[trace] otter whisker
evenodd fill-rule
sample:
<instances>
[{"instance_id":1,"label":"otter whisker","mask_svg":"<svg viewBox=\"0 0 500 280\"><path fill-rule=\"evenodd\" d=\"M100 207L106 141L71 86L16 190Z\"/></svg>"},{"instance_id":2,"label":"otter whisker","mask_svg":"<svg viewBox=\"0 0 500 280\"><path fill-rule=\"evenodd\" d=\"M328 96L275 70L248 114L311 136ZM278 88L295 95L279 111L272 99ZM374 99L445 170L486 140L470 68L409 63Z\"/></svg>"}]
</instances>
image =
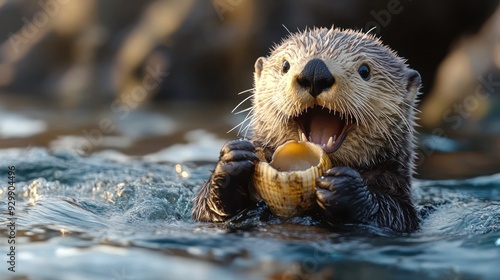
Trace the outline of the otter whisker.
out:
<instances>
[{"instance_id":1,"label":"otter whisker","mask_svg":"<svg viewBox=\"0 0 500 280\"><path fill-rule=\"evenodd\" d=\"M244 103L250 99L253 98L253 94L247 97L236 106L231 112L231 113L235 113L233 112L238 108Z\"/></svg>"},{"instance_id":2,"label":"otter whisker","mask_svg":"<svg viewBox=\"0 0 500 280\"><path fill-rule=\"evenodd\" d=\"M225 133L230 133L236 129L236 128L240 127L240 128L237 133L237 135L239 135L241 128L244 124L246 120L246 119L244 120L232 128Z\"/></svg>"},{"instance_id":3,"label":"otter whisker","mask_svg":"<svg viewBox=\"0 0 500 280\"><path fill-rule=\"evenodd\" d=\"M248 111L253 109L253 107L249 107L249 108L244 109L237 112L231 112L236 115L237 115Z\"/></svg>"},{"instance_id":4,"label":"otter whisker","mask_svg":"<svg viewBox=\"0 0 500 280\"><path fill-rule=\"evenodd\" d=\"M257 119L252 117L248 119L250 119L250 120L245 126L242 130L245 130L247 133L249 129L255 125Z\"/></svg>"},{"instance_id":5,"label":"otter whisker","mask_svg":"<svg viewBox=\"0 0 500 280\"><path fill-rule=\"evenodd\" d=\"M244 90L238 93L237 95L241 95L245 93L252 92L256 89L254 88L249 88L251 89Z\"/></svg>"},{"instance_id":6,"label":"otter whisker","mask_svg":"<svg viewBox=\"0 0 500 280\"><path fill-rule=\"evenodd\" d=\"M241 131L241 129L246 122L251 118L250 113L251 112L252 112L254 108L253 107L249 108L251 109L247 114L244 119L243 121L242 121L237 125L228 131L226 132L228 133L232 132L234 130L239 127L241 128L238 131L237 135L239 135Z\"/></svg>"}]
</instances>

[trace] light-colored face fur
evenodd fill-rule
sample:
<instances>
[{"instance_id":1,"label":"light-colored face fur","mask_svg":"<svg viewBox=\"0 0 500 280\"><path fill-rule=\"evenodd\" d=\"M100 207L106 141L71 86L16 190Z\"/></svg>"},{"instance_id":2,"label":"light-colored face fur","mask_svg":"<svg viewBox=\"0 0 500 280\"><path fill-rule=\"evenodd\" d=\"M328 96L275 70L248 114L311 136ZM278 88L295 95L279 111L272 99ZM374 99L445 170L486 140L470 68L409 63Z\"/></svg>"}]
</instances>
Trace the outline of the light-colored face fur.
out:
<instances>
[{"instance_id":1,"label":"light-colored face fur","mask_svg":"<svg viewBox=\"0 0 500 280\"><path fill-rule=\"evenodd\" d=\"M340 113L343 119L353 123L350 128L344 141L337 150L329 155L335 165L359 166L364 167L369 166L389 157L395 158L399 161L413 161L414 104L420 83L420 77L416 71L409 69L403 59L373 36L351 30L329 29L324 28L308 30L291 35L274 48L269 56L259 58L255 64L253 104L250 114L252 131L252 139L266 147L273 149L289 140L299 140L297 124L293 119L309 108L317 105ZM309 61L316 58L321 59L334 77L336 83L315 97L297 83L297 77ZM363 63L370 68L370 79L364 80L357 71ZM290 67L288 71L283 71L284 61L288 61Z\"/></svg>"}]
</instances>

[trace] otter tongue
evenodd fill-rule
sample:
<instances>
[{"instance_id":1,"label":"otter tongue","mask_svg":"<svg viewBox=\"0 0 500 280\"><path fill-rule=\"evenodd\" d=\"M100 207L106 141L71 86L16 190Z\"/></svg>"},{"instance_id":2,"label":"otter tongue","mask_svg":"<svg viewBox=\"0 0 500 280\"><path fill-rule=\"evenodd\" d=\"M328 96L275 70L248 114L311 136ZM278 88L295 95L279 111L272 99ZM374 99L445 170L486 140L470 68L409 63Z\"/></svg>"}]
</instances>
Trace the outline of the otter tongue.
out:
<instances>
[{"instance_id":1,"label":"otter tongue","mask_svg":"<svg viewBox=\"0 0 500 280\"><path fill-rule=\"evenodd\" d=\"M322 146L324 150L331 150L333 147L338 137L341 133L343 127L342 122L339 117L330 115L322 114L316 114L311 117L310 122L310 128L309 141ZM332 138L332 140L329 139Z\"/></svg>"}]
</instances>

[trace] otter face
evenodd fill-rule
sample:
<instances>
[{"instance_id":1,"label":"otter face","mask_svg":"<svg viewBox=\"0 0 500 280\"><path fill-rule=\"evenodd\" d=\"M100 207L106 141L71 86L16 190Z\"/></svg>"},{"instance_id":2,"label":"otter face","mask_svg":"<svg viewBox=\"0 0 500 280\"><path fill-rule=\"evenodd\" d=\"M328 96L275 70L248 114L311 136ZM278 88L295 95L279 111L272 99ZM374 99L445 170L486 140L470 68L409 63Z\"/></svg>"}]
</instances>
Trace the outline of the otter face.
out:
<instances>
[{"instance_id":1,"label":"otter face","mask_svg":"<svg viewBox=\"0 0 500 280\"><path fill-rule=\"evenodd\" d=\"M330 156L334 164L351 165L364 165L377 162L381 157L390 156L402 149L409 150L404 145L413 141L414 110L415 100L420 82L420 77L417 71L409 69L403 60L373 36L350 30L328 29L322 28L292 34L273 50L269 57L260 57L255 64L252 122L253 128L253 138L267 147L274 148L289 140L299 140L313 142L321 146Z\"/></svg>"}]
</instances>

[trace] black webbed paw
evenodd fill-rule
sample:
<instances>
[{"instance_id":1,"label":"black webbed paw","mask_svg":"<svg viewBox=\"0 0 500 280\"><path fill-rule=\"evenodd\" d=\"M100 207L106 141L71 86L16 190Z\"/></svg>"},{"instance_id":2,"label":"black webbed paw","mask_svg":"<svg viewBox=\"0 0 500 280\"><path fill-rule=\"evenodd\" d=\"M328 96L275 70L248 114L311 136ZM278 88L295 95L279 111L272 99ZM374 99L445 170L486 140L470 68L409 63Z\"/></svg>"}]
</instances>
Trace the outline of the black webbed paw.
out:
<instances>
[{"instance_id":1,"label":"black webbed paw","mask_svg":"<svg viewBox=\"0 0 500 280\"><path fill-rule=\"evenodd\" d=\"M252 143L246 140L231 140L225 144L221 150L219 160L213 174L219 174L223 175L236 176L243 175L241 176L249 175L253 175L254 165L254 161L259 160L255 154L255 149Z\"/></svg>"},{"instance_id":2,"label":"black webbed paw","mask_svg":"<svg viewBox=\"0 0 500 280\"><path fill-rule=\"evenodd\" d=\"M367 188L361 175L355 170L349 167L342 166L332 168L326 171L321 177L316 180L316 190L317 202L326 217L327 221L335 223L358 222L369 222L378 210L378 206L373 198L373 194Z\"/></svg>"},{"instance_id":3,"label":"black webbed paw","mask_svg":"<svg viewBox=\"0 0 500 280\"><path fill-rule=\"evenodd\" d=\"M248 186L254 173L255 165L254 161L259 160L255 154L255 149L252 143L246 140L231 140L225 144L221 150L219 161L216 166L210 180L212 188L210 194L220 202L218 207L222 207L224 212L231 215L241 209L246 208L249 201L249 193Z\"/></svg>"},{"instance_id":4,"label":"black webbed paw","mask_svg":"<svg viewBox=\"0 0 500 280\"><path fill-rule=\"evenodd\" d=\"M240 211L248 207L250 202L249 185L255 169L254 161L258 159L255 153L255 149L252 143L246 140L231 140L225 144L221 150L220 157L212 174L209 180L202 186L194 200L194 207L192 213L194 219L198 221L221 222L227 220Z\"/></svg>"}]
</instances>

